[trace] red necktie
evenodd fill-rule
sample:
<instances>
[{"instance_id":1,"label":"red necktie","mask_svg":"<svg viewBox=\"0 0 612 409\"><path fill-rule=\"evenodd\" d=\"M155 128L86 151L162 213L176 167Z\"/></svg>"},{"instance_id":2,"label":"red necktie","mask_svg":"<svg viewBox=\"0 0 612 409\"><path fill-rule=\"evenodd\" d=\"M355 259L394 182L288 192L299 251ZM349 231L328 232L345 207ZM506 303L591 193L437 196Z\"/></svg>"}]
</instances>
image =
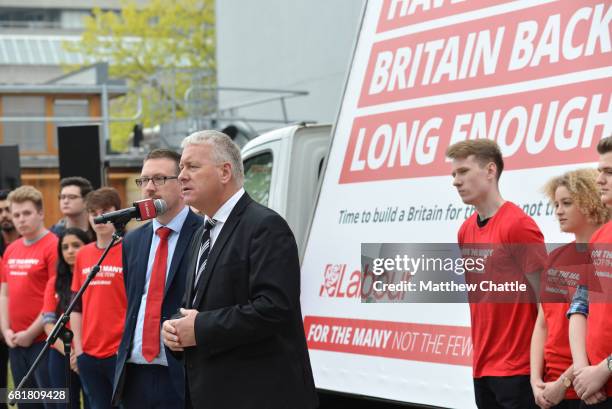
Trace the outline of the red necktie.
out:
<instances>
[{"instance_id":1,"label":"red necktie","mask_svg":"<svg viewBox=\"0 0 612 409\"><path fill-rule=\"evenodd\" d=\"M168 251L168 237L173 230L166 227L159 227L156 232L160 239L156 252L149 283L147 295L143 329L142 353L147 362L150 362L158 356L160 348L160 324L161 310L165 285Z\"/></svg>"}]
</instances>

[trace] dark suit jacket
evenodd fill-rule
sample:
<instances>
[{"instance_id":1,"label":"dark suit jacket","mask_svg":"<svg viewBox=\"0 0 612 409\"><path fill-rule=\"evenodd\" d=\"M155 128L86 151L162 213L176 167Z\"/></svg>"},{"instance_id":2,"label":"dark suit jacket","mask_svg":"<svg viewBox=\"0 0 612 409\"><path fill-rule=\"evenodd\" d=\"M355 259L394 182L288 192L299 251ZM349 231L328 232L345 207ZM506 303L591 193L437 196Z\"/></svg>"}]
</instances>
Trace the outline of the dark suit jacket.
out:
<instances>
[{"instance_id":1,"label":"dark suit jacket","mask_svg":"<svg viewBox=\"0 0 612 409\"><path fill-rule=\"evenodd\" d=\"M186 298L186 307L199 310L195 323L196 346L185 349L184 355L188 385L193 408L234 409L311 409L318 405L303 326L300 304L300 270L297 247L293 234L284 219L272 210L255 202L245 193L237 203L224 225L212 248L196 294L191 293L199 242L203 227L194 235L189 252L192 256L188 271Z\"/></svg>"},{"instance_id":2,"label":"dark suit jacket","mask_svg":"<svg viewBox=\"0 0 612 409\"><path fill-rule=\"evenodd\" d=\"M148 257L152 240L152 223L148 223L126 234L123 243L123 269L128 305L124 332L119 348L115 372L113 391L113 403L118 404L121 399L123 389L125 364L130 354L139 310L145 286ZM177 244L172 259L166 281L164 297L162 305L162 314L161 323L175 314L180 307L184 296L189 258L185 254L194 233L203 223L203 218L190 211L180 232ZM185 389L184 372L183 364L172 355L166 347L166 355L171 378L179 395L184 396Z\"/></svg>"}]
</instances>

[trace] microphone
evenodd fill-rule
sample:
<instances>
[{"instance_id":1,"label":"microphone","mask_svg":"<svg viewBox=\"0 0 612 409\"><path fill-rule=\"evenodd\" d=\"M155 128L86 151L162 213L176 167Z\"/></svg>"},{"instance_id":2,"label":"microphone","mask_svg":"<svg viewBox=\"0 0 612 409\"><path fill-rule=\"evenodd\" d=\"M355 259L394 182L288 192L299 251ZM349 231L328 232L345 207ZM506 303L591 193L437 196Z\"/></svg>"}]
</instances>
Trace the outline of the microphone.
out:
<instances>
[{"instance_id":1,"label":"microphone","mask_svg":"<svg viewBox=\"0 0 612 409\"><path fill-rule=\"evenodd\" d=\"M143 220L148 220L163 214L167 211L167 205L165 201L161 199L144 199L133 203L133 207L123 209L103 214L94 218L94 224L104 224L108 222L117 223L126 223L133 218L135 218L140 221Z\"/></svg>"}]
</instances>

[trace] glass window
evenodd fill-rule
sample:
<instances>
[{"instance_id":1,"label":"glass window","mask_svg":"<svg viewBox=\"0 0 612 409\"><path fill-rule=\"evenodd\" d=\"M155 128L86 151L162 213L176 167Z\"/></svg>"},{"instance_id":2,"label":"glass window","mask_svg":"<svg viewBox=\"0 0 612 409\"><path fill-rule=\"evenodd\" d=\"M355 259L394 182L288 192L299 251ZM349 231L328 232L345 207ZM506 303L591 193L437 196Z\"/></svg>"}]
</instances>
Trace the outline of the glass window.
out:
<instances>
[{"instance_id":1,"label":"glass window","mask_svg":"<svg viewBox=\"0 0 612 409\"><path fill-rule=\"evenodd\" d=\"M28 44L27 44L25 39L16 39L15 42L16 49L18 50L19 54L19 60L24 64L31 64L31 63L28 52Z\"/></svg>"},{"instance_id":2,"label":"glass window","mask_svg":"<svg viewBox=\"0 0 612 409\"><path fill-rule=\"evenodd\" d=\"M9 61L8 56L6 51L6 47L4 43L4 41L0 40L0 64L9 64Z\"/></svg>"},{"instance_id":3,"label":"glass window","mask_svg":"<svg viewBox=\"0 0 612 409\"><path fill-rule=\"evenodd\" d=\"M56 39L51 42L51 49L53 56L54 61L55 61L59 64L60 64L64 63L63 58L63 54L64 52L62 44L60 39Z\"/></svg>"},{"instance_id":4,"label":"glass window","mask_svg":"<svg viewBox=\"0 0 612 409\"><path fill-rule=\"evenodd\" d=\"M61 27L64 29L84 29L84 20L86 16L91 14L86 10L61 10Z\"/></svg>"},{"instance_id":5,"label":"glass window","mask_svg":"<svg viewBox=\"0 0 612 409\"><path fill-rule=\"evenodd\" d=\"M48 39L41 39L40 42L42 51L43 59L43 64L51 64L56 63L58 62L54 61L53 55L52 44L52 40Z\"/></svg>"},{"instance_id":6,"label":"glass window","mask_svg":"<svg viewBox=\"0 0 612 409\"><path fill-rule=\"evenodd\" d=\"M28 117L45 117L45 104L44 97L32 96L2 96L3 115L13 117L25 117L23 122L5 122L3 125L3 143L9 145L14 144L18 144L21 152L47 152L45 126L45 122L27 122Z\"/></svg>"},{"instance_id":7,"label":"glass window","mask_svg":"<svg viewBox=\"0 0 612 409\"><path fill-rule=\"evenodd\" d=\"M270 189L273 159L271 153L267 152L248 159L244 163L244 172L245 174L244 187L247 193L256 201L264 206L268 205Z\"/></svg>"},{"instance_id":8,"label":"glass window","mask_svg":"<svg viewBox=\"0 0 612 409\"><path fill-rule=\"evenodd\" d=\"M42 53L40 49L41 43L41 41L29 41L30 50L33 60L32 59L32 64L36 64L37 65L45 63L43 57Z\"/></svg>"},{"instance_id":9,"label":"glass window","mask_svg":"<svg viewBox=\"0 0 612 409\"><path fill-rule=\"evenodd\" d=\"M8 38L5 43L5 48L7 55L8 59L7 63L11 64L18 64L22 62L18 59L18 55L16 50L14 41L12 38Z\"/></svg>"},{"instance_id":10,"label":"glass window","mask_svg":"<svg viewBox=\"0 0 612 409\"><path fill-rule=\"evenodd\" d=\"M27 28L55 28L59 27L60 15L60 10L39 8L41 9L32 8L20 9L21 8L2 7L0 10L0 27Z\"/></svg>"}]
</instances>

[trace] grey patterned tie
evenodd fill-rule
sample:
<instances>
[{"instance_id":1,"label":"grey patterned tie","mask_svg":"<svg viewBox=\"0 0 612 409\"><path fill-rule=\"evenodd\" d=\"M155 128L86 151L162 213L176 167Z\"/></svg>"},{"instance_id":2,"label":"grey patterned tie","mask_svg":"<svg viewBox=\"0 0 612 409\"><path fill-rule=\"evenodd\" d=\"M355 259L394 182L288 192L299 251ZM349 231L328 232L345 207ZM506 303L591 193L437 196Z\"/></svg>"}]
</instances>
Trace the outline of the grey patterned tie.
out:
<instances>
[{"instance_id":1,"label":"grey patterned tie","mask_svg":"<svg viewBox=\"0 0 612 409\"><path fill-rule=\"evenodd\" d=\"M216 225L217 220L213 219L207 219L205 223L198 255L198 263L196 266L196 273L193 285L194 293L194 298L200 278L206 266L207 261L210 250L211 241L210 238L210 233L211 229Z\"/></svg>"}]
</instances>

